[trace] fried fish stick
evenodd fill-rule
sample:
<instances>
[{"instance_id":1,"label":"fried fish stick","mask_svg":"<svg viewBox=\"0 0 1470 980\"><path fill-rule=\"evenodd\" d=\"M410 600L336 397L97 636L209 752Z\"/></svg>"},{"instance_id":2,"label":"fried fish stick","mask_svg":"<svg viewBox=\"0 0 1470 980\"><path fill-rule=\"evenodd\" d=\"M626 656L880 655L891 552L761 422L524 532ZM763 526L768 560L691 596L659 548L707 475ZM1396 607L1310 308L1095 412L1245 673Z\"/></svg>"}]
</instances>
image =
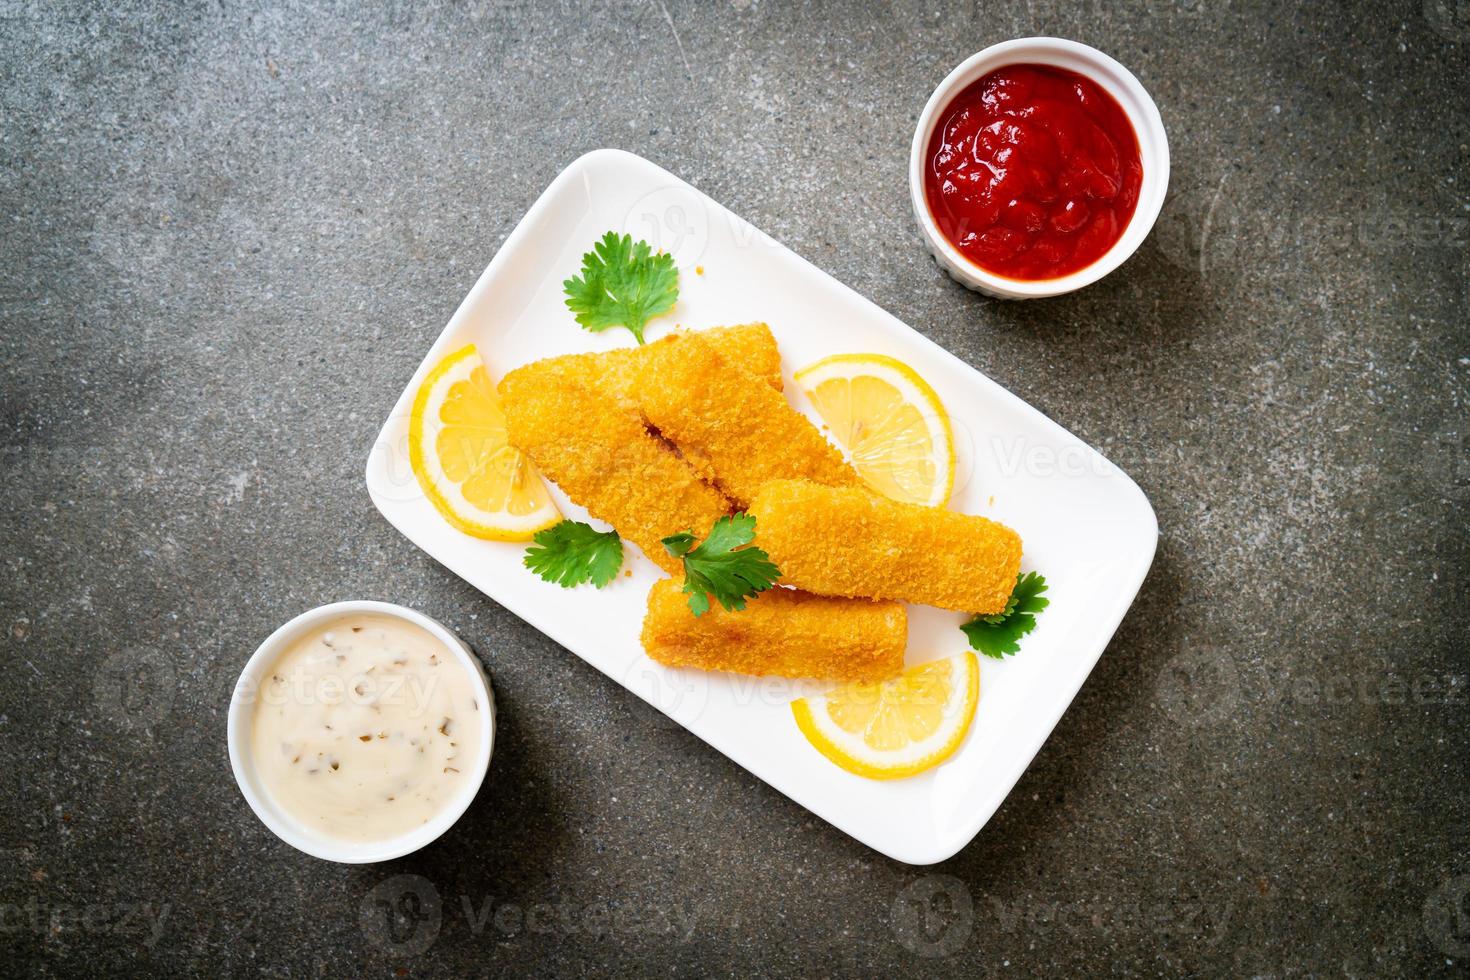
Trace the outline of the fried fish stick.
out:
<instances>
[{"instance_id":1,"label":"fried fish stick","mask_svg":"<svg viewBox=\"0 0 1470 980\"><path fill-rule=\"evenodd\" d=\"M741 365L779 392L783 387L779 349L767 325L762 322L732 326L716 327L701 331L701 335L721 348L729 359ZM636 385L648 346L640 346L586 355L588 359L585 363L597 371L606 387L615 394L620 404L637 411Z\"/></svg>"},{"instance_id":2,"label":"fried fish stick","mask_svg":"<svg viewBox=\"0 0 1470 980\"><path fill-rule=\"evenodd\" d=\"M698 618L690 611L680 578L661 580L651 588L641 642L651 658L666 665L751 674L847 681L879 681L902 670L907 636L906 610L898 603L816 596L791 589L773 588L748 600L745 609L729 613L717 604Z\"/></svg>"},{"instance_id":3,"label":"fried fish stick","mask_svg":"<svg viewBox=\"0 0 1470 980\"><path fill-rule=\"evenodd\" d=\"M510 444L530 457L536 467L593 516L612 525L620 535L638 546L650 559L671 573L681 572L681 564L662 547L661 538L689 529L706 534L715 520L729 512L730 503L663 442L651 434L639 414L621 402L615 381L604 375L605 355L581 354L538 361L507 373L499 386Z\"/></svg>"},{"instance_id":4,"label":"fried fish stick","mask_svg":"<svg viewBox=\"0 0 1470 980\"><path fill-rule=\"evenodd\" d=\"M639 404L648 421L706 478L742 507L747 506L763 483L771 479L802 478L836 486L857 486L858 478L837 449L827 442L809 420L790 406L784 397L739 365L706 334L678 332L645 347L636 387Z\"/></svg>"},{"instance_id":5,"label":"fried fish stick","mask_svg":"<svg viewBox=\"0 0 1470 980\"><path fill-rule=\"evenodd\" d=\"M756 518L756 542L782 570L782 582L817 594L894 599L979 614L1003 611L1017 578L1022 550L1021 538L1006 526L983 518L932 507L895 502L861 489L833 488L806 481L773 481L762 487L748 511Z\"/></svg>"}]
</instances>

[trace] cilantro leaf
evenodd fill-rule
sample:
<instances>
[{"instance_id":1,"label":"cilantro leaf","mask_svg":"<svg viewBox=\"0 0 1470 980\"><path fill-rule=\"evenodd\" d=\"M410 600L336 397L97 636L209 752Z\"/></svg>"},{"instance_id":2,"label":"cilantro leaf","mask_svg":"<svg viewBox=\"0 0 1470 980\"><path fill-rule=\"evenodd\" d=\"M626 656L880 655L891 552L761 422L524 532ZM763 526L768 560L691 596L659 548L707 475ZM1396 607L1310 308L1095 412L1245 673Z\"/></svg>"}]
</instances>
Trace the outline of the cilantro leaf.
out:
<instances>
[{"instance_id":1,"label":"cilantro leaf","mask_svg":"<svg viewBox=\"0 0 1470 980\"><path fill-rule=\"evenodd\" d=\"M621 566L623 557L622 544L617 531L599 532L586 523L565 520L534 535L535 545L528 548L523 560L525 566L547 581L557 583L566 589L589 581L600 589L613 580Z\"/></svg>"},{"instance_id":2,"label":"cilantro leaf","mask_svg":"<svg viewBox=\"0 0 1470 980\"><path fill-rule=\"evenodd\" d=\"M620 236L610 230L583 256L581 276L563 281L567 306L575 315L576 321L587 330L597 332L616 326L624 326L633 333L639 344L644 342L642 330L648 320L671 309L678 296L678 273L671 255L661 253L654 255L646 241L634 243L630 235Z\"/></svg>"},{"instance_id":3,"label":"cilantro leaf","mask_svg":"<svg viewBox=\"0 0 1470 980\"><path fill-rule=\"evenodd\" d=\"M986 656L996 659L1019 652L1019 640L1036 627L1036 616L1051 603L1040 594L1048 590L1044 577L1034 571L1017 577L1017 583L1008 599L1005 609L998 613L976 617L961 627L969 640L971 647Z\"/></svg>"},{"instance_id":4,"label":"cilantro leaf","mask_svg":"<svg viewBox=\"0 0 1470 980\"><path fill-rule=\"evenodd\" d=\"M756 520L752 515L741 513L718 519L703 542L696 547L690 548L695 539L692 530L675 534L661 540L671 555L683 559L685 576L684 592L689 593L688 605L696 617L709 610L711 594L728 611L745 609L746 599L772 587L780 576L779 568L769 560L768 554L758 547L746 547L754 539Z\"/></svg>"},{"instance_id":5,"label":"cilantro leaf","mask_svg":"<svg viewBox=\"0 0 1470 980\"><path fill-rule=\"evenodd\" d=\"M673 557L682 558L693 548L697 539L691 531L680 532L662 539L661 542Z\"/></svg>"}]
</instances>

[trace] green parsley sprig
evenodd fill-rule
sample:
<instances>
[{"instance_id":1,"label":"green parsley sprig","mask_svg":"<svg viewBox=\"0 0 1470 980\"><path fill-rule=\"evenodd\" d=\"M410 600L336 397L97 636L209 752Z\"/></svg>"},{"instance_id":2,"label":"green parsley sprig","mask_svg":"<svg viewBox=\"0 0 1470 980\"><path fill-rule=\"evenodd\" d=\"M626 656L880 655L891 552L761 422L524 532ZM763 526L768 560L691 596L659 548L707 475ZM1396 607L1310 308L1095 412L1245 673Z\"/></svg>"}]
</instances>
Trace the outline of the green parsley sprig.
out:
<instances>
[{"instance_id":1,"label":"green parsley sprig","mask_svg":"<svg viewBox=\"0 0 1470 980\"><path fill-rule=\"evenodd\" d=\"M779 569L762 549L749 545L755 538L756 519L749 514L740 513L717 519L705 540L696 547L693 530L677 533L661 540L670 555L683 560L685 579L684 592L689 594L688 605L696 617L709 610L711 595L728 611L745 609L746 599L774 586L780 575Z\"/></svg>"},{"instance_id":2,"label":"green parsley sprig","mask_svg":"<svg viewBox=\"0 0 1470 980\"><path fill-rule=\"evenodd\" d=\"M611 582L621 567L623 556L622 543L616 531L599 532L586 523L565 520L534 535L535 545L528 548L523 560L525 566L547 581L557 583L566 589L589 581L599 589Z\"/></svg>"},{"instance_id":3,"label":"green parsley sprig","mask_svg":"<svg viewBox=\"0 0 1470 980\"><path fill-rule=\"evenodd\" d=\"M1044 577L1034 571L1017 577L1017 582L1004 609L1000 613L978 616L961 627L968 638L971 647L986 656L995 659L1003 659L1005 655L1019 652L1019 640L1036 627L1036 616L1050 604L1050 600L1041 596L1048 589Z\"/></svg>"},{"instance_id":4,"label":"green parsley sprig","mask_svg":"<svg viewBox=\"0 0 1470 980\"><path fill-rule=\"evenodd\" d=\"M640 345L644 343L643 328L648 321L672 308L678 296L678 271L670 254L652 254L649 243L610 231L582 259L581 276L564 281L567 307L575 314L576 321L589 331L599 332L613 326L624 326L632 332Z\"/></svg>"}]
</instances>

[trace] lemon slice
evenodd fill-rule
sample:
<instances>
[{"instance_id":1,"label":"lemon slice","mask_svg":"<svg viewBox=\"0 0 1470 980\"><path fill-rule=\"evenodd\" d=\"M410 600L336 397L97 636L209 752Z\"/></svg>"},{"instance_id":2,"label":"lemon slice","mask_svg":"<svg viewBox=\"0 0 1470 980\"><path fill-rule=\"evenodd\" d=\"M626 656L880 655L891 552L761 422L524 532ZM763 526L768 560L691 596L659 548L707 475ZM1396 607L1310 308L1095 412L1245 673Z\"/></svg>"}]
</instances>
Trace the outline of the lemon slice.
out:
<instances>
[{"instance_id":1,"label":"lemon slice","mask_svg":"<svg viewBox=\"0 0 1470 980\"><path fill-rule=\"evenodd\" d=\"M829 357L795 372L794 380L810 400L839 444L847 450L854 468L871 489L893 500L940 507L948 501L954 484L955 458L950 421L936 393L913 369L893 358L876 354L846 354Z\"/></svg>"},{"instance_id":2,"label":"lemon slice","mask_svg":"<svg viewBox=\"0 0 1470 980\"><path fill-rule=\"evenodd\" d=\"M791 706L798 727L816 749L843 769L867 778L888 780L912 776L941 764L955 752L971 726L979 697L979 665L974 653L970 652L918 665L885 682L848 684L824 695L795 700Z\"/></svg>"},{"instance_id":3,"label":"lemon slice","mask_svg":"<svg viewBox=\"0 0 1470 980\"><path fill-rule=\"evenodd\" d=\"M558 523L562 518L532 463L508 444L505 420L496 390L474 344L447 355L425 377L413 402L409 423L409 464L427 497L452 526L475 537L508 541L529 540L537 532Z\"/></svg>"}]
</instances>

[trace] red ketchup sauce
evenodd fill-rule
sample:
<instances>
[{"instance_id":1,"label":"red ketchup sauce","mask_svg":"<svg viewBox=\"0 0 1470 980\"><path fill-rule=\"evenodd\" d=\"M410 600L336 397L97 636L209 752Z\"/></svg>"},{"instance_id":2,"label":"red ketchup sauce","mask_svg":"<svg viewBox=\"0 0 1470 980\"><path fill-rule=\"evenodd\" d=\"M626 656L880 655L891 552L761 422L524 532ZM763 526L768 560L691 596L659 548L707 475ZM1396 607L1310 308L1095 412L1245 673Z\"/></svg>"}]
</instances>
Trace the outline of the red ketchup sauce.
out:
<instances>
[{"instance_id":1,"label":"red ketchup sauce","mask_svg":"<svg viewBox=\"0 0 1470 980\"><path fill-rule=\"evenodd\" d=\"M1089 266L1118 242L1136 207L1143 175L1137 135L1120 104L1100 86L1078 73L1048 66L1024 64L999 68L966 87L943 110L928 146L925 177L927 204L941 232L962 254L984 270L1016 280L1055 279Z\"/></svg>"}]
</instances>

